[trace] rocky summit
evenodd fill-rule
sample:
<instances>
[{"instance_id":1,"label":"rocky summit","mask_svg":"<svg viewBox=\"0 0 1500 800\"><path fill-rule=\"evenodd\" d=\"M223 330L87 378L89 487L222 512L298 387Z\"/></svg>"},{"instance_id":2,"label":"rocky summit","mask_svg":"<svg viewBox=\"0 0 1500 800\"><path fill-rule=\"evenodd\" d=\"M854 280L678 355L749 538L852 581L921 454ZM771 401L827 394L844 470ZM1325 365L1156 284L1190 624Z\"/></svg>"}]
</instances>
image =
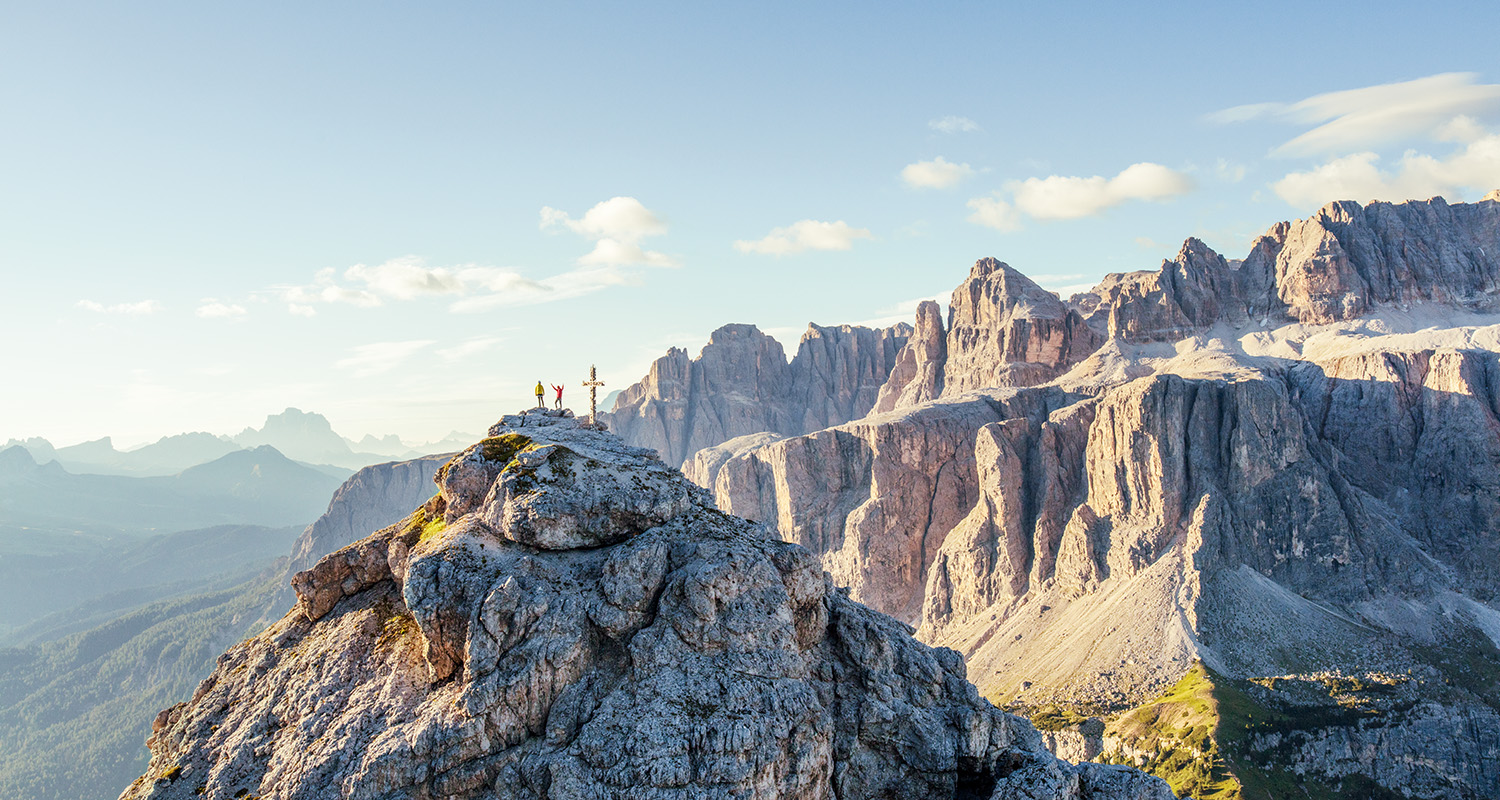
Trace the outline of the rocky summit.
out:
<instances>
[{"instance_id":1,"label":"rocky summit","mask_svg":"<svg viewBox=\"0 0 1500 800\"><path fill-rule=\"evenodd\" d=\"M847 598L808 551L714 508L706 493L648 451L564 416L535 413L505 417L483 440L451 459L436 472L437 493L400 522L328 555L293 579L298 605L264 632L229 649L190 700L163 711L152 726L150 767L122 798L851 798L1171 798L1165 783L1125 767L1066 763L1050 754L1032 724L994 709L967 681L959 653L918 643L907 626Z\"/></svg>"}]
</instances>

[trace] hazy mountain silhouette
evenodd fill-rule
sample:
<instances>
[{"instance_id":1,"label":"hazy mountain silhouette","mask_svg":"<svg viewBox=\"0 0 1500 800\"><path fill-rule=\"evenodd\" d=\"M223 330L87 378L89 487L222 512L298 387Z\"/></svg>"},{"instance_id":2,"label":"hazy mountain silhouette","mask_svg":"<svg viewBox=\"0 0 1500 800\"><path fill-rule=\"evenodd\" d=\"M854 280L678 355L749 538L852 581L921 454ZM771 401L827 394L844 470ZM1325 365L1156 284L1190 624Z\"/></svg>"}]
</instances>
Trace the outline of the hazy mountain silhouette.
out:
<instances>
[{"instance_id":1,"label":"hazy mountain silhouette","mask_svg":"<svg viewBox=\"0 0 1500 800\"><path fill-rule=\"evenodd\" d=\"M235 452L169 477L136 477L71 473L56 462L38 465L26 449L14 446L0 452L0 552L32 551L39 532L74 534L139 534L207 527L222 524L254 524L275 527L305 523L317 517L342 478L292 461L270 446ZM33 529L32 535L23 538L3 535L17 529Z\"/></svg>"}]
</instances>

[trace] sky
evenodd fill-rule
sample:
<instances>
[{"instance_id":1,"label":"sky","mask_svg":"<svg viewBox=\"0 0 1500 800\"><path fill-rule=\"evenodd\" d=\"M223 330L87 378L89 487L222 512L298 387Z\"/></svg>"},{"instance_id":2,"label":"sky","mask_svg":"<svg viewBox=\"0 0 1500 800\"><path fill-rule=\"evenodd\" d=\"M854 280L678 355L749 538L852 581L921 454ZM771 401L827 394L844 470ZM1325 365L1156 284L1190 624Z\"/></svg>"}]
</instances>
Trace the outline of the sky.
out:
<instances>
[{"instance_id":1,"label":"sky","mask_svg":"<svg viewBox=\"0 0 1500 800\"><path fill-rule=\"evenodd\" d=\"M1474 201L1500 185L1500 3L1253 4L935 3L5 3L0 47L0 439L43 436L60 446L108 435L123 447L190 430L232 434L290 406L324 414L344 436L397 434L411 443L484 428L528 403L535 382L561 383L574 410L587 406L579 385L595 363L606 392L633 384L669 346L697 352L718 325L751 322L776 336L791 356L806 325L908 321L918 300L949 295L978 257L999 257L1065 297L1110 272L1155 268L1194 235L1233 259L1269 226L1338 199Z\"/></svg>"}]
</instances>

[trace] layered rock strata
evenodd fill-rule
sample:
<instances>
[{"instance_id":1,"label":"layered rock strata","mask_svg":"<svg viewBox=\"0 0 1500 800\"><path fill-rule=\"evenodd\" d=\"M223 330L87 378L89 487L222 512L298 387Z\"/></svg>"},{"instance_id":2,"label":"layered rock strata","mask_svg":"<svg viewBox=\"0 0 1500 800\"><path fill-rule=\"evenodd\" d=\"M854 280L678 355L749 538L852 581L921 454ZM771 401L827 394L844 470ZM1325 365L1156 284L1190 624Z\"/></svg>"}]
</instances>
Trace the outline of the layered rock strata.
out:
<instances>
[{"instance_id":1,"label":"layered rock strata","mask_svg":"<svg viewBox=\"0 0 1500 800\"><path fill-rule=\"evenodd\" d=\"M987 257L976 262L968 278L952 293L946 329L936 303L928 301L919 306L915 330L874 407L879 413L981 388L1032 386L1050 381L1094 351L1102 340L1078 312L1065 305L1060 299L1005 263Z\"/></svg>"},{"instance_id":2,"label":"layered rock strata","mask_svg":"<svg viewBox=\"0 0 1500 800\"><path fill-rule=\"evenodd\" d=\"M437 473L438 494L406 519L330 555L295 577L299 606L264 633L229 650L191 700L164 711L153 726L151 767L122 797L434 798L733 797L756 798L1170 798L1165 784L1123 767L1069 764L1051 756L1030 724L998 711L976 695L957 652L918 645L905 627L844 597L807 551L710 507L701 491L649 453L567 419L510 417Z\"/></svg>"},{"instance_id":3,"label":"layered rock strata","mask_svg":"<svg viewBox=\"0 0 1500 800\"><path fill-rule=\"evenodd\" d=\"M1178 256L1157 271L1110 274L1090 292L1074 296L1069 302L1085 314L1095 328L1127 341L1176 341L1219 322L1239 323L1251 321L1323 324L1354 319L1381 306L1404 306L1427 302L1479 311L1500 309L1500 202L1489 196L1481 202L1450 204L1442 199L1396 204L1377 202L1364 206L1346 200L1328 204L1306 220L1277 223L1255 241L1244 260L1227 260L1196 239L1188 239Z\"/></svg>"},{"instance_id":4,"label":"layered rock strata","mask_svg":"<svg viewBox=\"0 0 1500 800\"><path fill-rule=\"evenodd\" d=\"M796 435L861 417L873 407L912 329L904 324L878 330L854 326L825 327L811 324L790 364L780 344L754 326L736 324L716 329L697 359L690 358L685 350L676 347L652 364L647 376L621 393L612 412L604 417L611 429L633 444L657 450L666 462L675 466L689 462L697 451L743 435L761 432Z\"/></svg>"},{"instance_id":5,"label":"layered rock strata","mask_svg":"<svg viewBox=\"0 0 1500 800\"><path fill-rule=\"evenodd\" d=\"M960 650L983 693L1018 707L1124 710L1169 689L1199 659L1228 682L1322 671L1408 675L1414 688L1357 726L1336 697L1305 702L1268 694L1269 708L1309 708L1280 740L1246 740L1278 769L1321 775L1334 784L1353 774L1420 797L1500 796L1500 771L1483 765L1500 702L1500 589L1491 566L1500 552L1500 315L1495 314L1500 201L1450 205L1437 200L1406 205L1333 203L1308 220L1274 226L1243 261L1229 261L1193 239L1158 272L1112 276L1071 306L1099 336L1051 363L1055 379L1025 387L1047 349L1001 346L961 367L953 352L966 340L944 329L936 303L924 308L872 416L800 437L738 438L696 459L691 473L726 511L752 517L813 551L850 594L918 627L920 639ZM955 304L985 301L991 310L954 317L990 326L987 342L1035 342L1005 309L1025 302L1026 291L974 291L980 272L1010 287L1009 273L980 264L955 294ZM1414 703L1439 697L1446 717Z\"/></svg>"}]
</instances>

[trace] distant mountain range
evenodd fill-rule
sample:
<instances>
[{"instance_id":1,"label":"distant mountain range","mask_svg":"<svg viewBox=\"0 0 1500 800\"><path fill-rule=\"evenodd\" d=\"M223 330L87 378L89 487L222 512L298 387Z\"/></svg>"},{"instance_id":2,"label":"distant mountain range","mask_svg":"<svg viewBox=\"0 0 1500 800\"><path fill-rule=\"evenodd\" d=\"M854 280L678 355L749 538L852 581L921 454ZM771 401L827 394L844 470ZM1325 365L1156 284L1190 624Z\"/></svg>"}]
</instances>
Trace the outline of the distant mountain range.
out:
<instances>
[{"instance_id":1,"label":"distant mountain range","mask_svg":"<svg viewBox=\"0 0 1500 800\"><path fill-rule=\"evenodd\" d=\"M324 416L290 407L279 414L269 415L261 428L248 427L234 436L195 432L172 435L141 447L119 450L108 437L59 448L44 438L10 439L4 447L18 446L28 451L38 463L56 462L72 473L104 475L169 476L234 452L269 445L291 459L311 465L328 465L343 469L339 477L366 465L461 449L479 437L455 431L436 443L407 444L394 434L378 437L368 434L358 441L338 435Z\"/></svg>"},{"instance_id":2,"label":"distant mountain range","mask_svg":"<svg viewBox=\"0 0 1500 800\"><path fill-rule=\"evenodd\" d=\"M436 491L431 478L445 458L425 458L370 466L354 474L327 499L327 511L306 529L225 526L109 542L88 541L88 552L0 556L0 606L11 614L1 630L0 663L0 797L22 800L110 800L147 765L144 741L159 708L189 697L227 646L259 631L296 601L287 581L292 571L403 516ZM219 488L226 494L254 494L254 487L238 481L233 459L223 459L190 476L190 480L228 478ZM0 454L0 474L26 473L19 448ZM18 483L0 480L0 497L13 497ZM58 474L57 464L38 467L32 462L30 470Z\"/></svg>"},{"instance_id":3,"label":"distant mountain range","mask_svg":"<svg viewBox=\"0 0 1500 800\"><path fill-rule=\"evenodd\" d=\"M74 474L54 461L39 465L25 448L13 446L0 451L0 534L18 529L34 531L30 537L0 536L0 553L34 551L39 543L37 535L46 532L80 535L138 535L206 527L220 524L295 525L317 517L342 476L294 462L269 445L234 452L171 476L135 477L112 475Z\"/></svg>"}]
</instances>

